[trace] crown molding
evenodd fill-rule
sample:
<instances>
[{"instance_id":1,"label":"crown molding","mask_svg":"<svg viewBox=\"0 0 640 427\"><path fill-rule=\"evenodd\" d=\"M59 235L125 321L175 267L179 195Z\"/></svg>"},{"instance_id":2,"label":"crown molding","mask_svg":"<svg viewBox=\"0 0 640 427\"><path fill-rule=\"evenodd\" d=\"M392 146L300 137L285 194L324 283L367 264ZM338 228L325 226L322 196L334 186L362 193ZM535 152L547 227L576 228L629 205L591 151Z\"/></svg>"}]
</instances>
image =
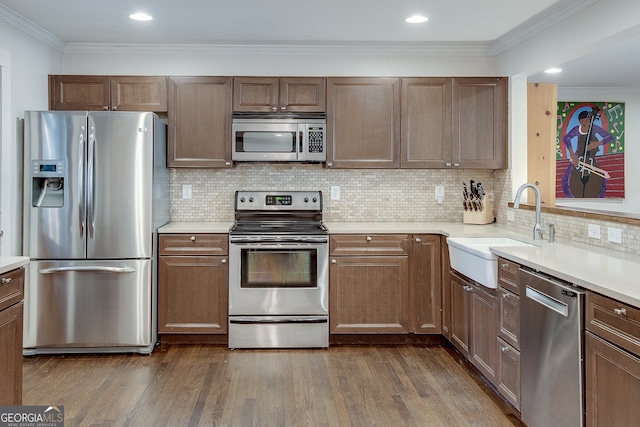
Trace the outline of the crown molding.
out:
<instances>
[{"instance_id":1,"label":"crown molding","mask_svg":"<svg viewBox=\"0 0 640 427\"><path fill-rule=\"evenodd\" d=\"M377 43L351 43L345 42L328 44L318 43L272 43L204 44L107 44L69 43L65 46L64 53L69 54L92 54L107 53L130 54L165 54L169 55L188 54L247 55L335 56L458 56L491 56L491 45L486 43L431 43L427 44L411 43L392 44L383 42Z\"/></svg>"},{"instance_id":2,"label":"crown molding","mask_svg":"<svg viewBox=\"0 0 640 427\"><path fill-rule=\"evenodd\" d=\"M16 13L4 5L0 3L0 19L15 27L19 30L61 52L64 52L66 45L64 41L27 19Z\"/></svg>"},{"instance_id":3,"label":"crown molding","mask_svg":"<svg viewBox=\"0 0 640 427\"><path fill-rule=\"evenodd\" d=\"M492 55L497 55L510 49L561 22L573 15L597 2L598 0L562 0L537 14L507 33L495 40L492 45Z\"/></svg>"}]
</instances>

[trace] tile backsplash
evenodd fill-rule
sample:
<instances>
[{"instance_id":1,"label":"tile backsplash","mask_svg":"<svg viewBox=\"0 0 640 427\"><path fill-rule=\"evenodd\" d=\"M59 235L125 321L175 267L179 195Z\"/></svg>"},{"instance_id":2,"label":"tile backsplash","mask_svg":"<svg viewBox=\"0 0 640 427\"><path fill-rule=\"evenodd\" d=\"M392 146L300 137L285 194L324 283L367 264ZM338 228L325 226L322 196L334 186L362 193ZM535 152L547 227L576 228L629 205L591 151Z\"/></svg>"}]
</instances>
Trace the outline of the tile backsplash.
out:
<instances>
[{"instance_id":1,"label":"tile backsplash","mask_svg":"<svg viewBox=\"0 0 640 427\"><path fill-rule=\"evenodd\" d=\"M398 221L407 222L430 221L462 221L462 182L472 179L482 182L486 191L492 199L492 204L496 205L493 192L494 174L506 171L398 169L370 169L358 170L326 169L317 164L240 163L231 169L210 170L200 169L171 169L171 221L231 221L233 217L233 198L235 190L321 190L323 194L323 212L325 221L359 222L364 221ZM445 186L444 202L440 206L435 199L435 185ZM186 184L191 185L192 199L182 199L182 187ZM331 186L340 186L340 200L331 200Z\"/></svg>"},{"instance_id":2,"label":"tile backsplash","mask_svg":"<svg viewBox=\"0 0 640 427\"><path fill-rule=\"evenodd\" d=\"M235 190L322 190L324 199L324 221L352 222L377 221L403 222L442 221L462 222L462 183L470 180L481 181L490 199L497 222L513 230L527 234L531 233L535 216L532 210L507 208L507 203L512 200L511 170L395 169L326 169L318 164L241 163L230 169L171 169L171 221L197 222L202 221L233 221L233 198ZM555 223L557 242L573 242L595 246L640 256L640 227L613 221L590 220L565 215L542 213L542 221ZM622 229L622 244L607 242L608 226ZM600 225L602 238L598 240L588 237L587 224ZM435 185L445 186L444 201L440 206L435 199ZM331 186L340 186L340 200L331 200ZM191 198L182 198L182 185L191 185ZM507 221L508 210L514 211L515 221Z\"/></svg>"}]
</instances>

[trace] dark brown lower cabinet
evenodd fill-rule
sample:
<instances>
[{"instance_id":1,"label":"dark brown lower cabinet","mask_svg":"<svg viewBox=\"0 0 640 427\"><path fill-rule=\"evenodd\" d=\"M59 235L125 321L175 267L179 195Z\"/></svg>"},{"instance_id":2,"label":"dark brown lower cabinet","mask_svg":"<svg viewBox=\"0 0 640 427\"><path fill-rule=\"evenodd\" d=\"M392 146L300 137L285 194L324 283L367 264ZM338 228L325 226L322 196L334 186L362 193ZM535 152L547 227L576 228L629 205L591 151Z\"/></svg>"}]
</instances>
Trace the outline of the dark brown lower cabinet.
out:
<instances>
[{"instance_id":1,"label":"dark brown lower cabinet","mask_svg":"<svg viewBox=\"0 0 640 427\"><path fill-rule=\"evenodd\" d=\"M450 277L451 329L451 341L489 381L496 385L497 379L498 359L496 341L498 334L498 302L495 289L490 289L477 284L459 273L451 270Z\"/></svg>"},{"instance_id":2,"label":"dark brown lower cabinet","mask_svg":"<svg viewBox=\"0 0 640 427\"><path fill-rule=\"evenodd\" d=\"M586 426L612 426L621 427L638 425L640 418L640 358L633 355L589 332L586 332L585 347L586 411Z\"/></svg>"},{"instance_id":3,"label":"dark brown lower cabinet","mask_svg":"<svg viewBox=\"0 0 640 427\"><path fill-rule=\"evenodd\" d=\"M18 406L22 404L23 332L23 309L24 287L24 268L19 268L0 275L1 282L0 287L0 406Z\"/></svg>"},{"instance_id":4,"label":"dark brown lower cabinet","mask_svg":"<svg viewBox=\"0 0 640 427\"><path fill-rule=\"evenodd\" d=\"M507 343L499 337L497 339L497 355L498 359L497 368L497 381L496 386L501 394L518 410L520 410L520 352Z\"/></svg>"},{"instance_id":5,"label":"dark brown lower cabinet","mask_svg":"<svg viewBox=\"0 0 640 427\"><path fill-rule=\"evenodd\" d=\"M228 327L228 234L166 234L159 237L158 295L158 333L162 336L179 334L186 335L198 335L227 334Z\"/></svg>"}]
</instances>

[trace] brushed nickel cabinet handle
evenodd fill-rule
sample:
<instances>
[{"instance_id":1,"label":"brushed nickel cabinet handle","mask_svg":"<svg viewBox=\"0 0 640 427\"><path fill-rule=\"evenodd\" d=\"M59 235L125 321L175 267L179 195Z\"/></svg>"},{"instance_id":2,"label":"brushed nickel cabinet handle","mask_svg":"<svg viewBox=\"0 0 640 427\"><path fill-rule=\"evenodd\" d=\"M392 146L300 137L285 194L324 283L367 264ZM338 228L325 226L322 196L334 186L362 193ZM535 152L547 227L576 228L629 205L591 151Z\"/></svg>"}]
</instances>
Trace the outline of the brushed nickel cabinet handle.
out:
<instances>
[{"instance_id":1,"label":"brushed nickel cabinet handle","mask_svg":"<svg viewBox=\"0 0 640 427\"><path fill-rule=\"evenodd\" d=\"M371 236L367 236L366 239L367 241L371 241L372 239L372 237Z\"/></svg>"},{"instance_id":2,"label":"brushed nickel cabinet handle","mask_svg":"<svg viewBox=\"0 0 640 427\"><path fill-rule=\"evenodd\" d=\"M227 260L226 259L222 259L221 262L222 264L226 264L227 262Z\"/></svg>"},{"instance_id":3,"label":"brushed nickel cabinet handle","mask_svg":"<svg viewBox=\"0 0 640 427\"><path fill-rule=\"evenodd\" d=\"M417 242L421 242L421 238L416 238L415 241Z\"/></svg>"},{"instance_id":4,"label":"brushed nickel cabinet handle","mask_svg":"<svg viewBox=\"0 0 640 427\"><path fill-rule=\"evenodd\" d=\"M502 269L507 269L509 265L508 263L502 263L501 266Z\"/></svg>"},{"instance_id":5,"label":"brushed nickel cabinet handle","mask_svg":"<svg viewBox=\"0 0 640 427\"><path fill-rule=\"evenodd\" d=\"M12 279L10 278L2 278L1 283L3 284L7 284L11 283Z\"/></svg>"},{"instance_id":6,"label":"brushed nickel cabinet handle","mask_svg":"<svg viewBox=\"0 0 640 427\"><path fill-rule=\"evenodd\" d=\"M623 316L626 316L626 308L618 308L613 310L615 314Z\"/></svg>"},{"instance_id":7,"label":"brushed nickel cabinet handle","mask_svg":"<svg viewBox=\"0 0 640 427\"><path fill-rule=\"evenodd\" d=\"M332 259L331 262L332 264L336 264L337 262L337 260L336 259Z\"/></svg>"},{"instance_id":8,"label":"brushed nickel cabinet handle","mask_svg":"<svg viewBox=\"0 0 640 427\"><path fill-rule=\"evenodd\" d=\"M196 236L192 235L190 238L191 241L195 241L196 240Z\"/></svg>"}]
</instances>

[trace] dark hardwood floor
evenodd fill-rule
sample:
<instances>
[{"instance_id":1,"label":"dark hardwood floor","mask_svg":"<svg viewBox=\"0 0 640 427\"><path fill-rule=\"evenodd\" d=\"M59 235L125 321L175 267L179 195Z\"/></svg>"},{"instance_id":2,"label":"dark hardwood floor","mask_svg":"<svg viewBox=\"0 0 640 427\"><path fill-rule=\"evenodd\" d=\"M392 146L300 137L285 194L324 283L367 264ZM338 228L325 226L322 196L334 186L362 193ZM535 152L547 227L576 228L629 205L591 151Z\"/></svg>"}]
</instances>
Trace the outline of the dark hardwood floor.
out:
<instances>
[{"instance_id":1,"label":"dark hardwood floor","mask_svg":"<svg viewBox=\"0 0 640 427\"><path fill-rule=\"evenodd\" d=\"M337 346L324 350L229 350L221 346L175 345L157 348L151 356L133 355L33 356L24 359L23 405L64 405L66 426L352 426L511 426L520 424L511 407L499 398L475 371L451 348L403 345L395 346Z\"/></svg>"}]
</instances>

